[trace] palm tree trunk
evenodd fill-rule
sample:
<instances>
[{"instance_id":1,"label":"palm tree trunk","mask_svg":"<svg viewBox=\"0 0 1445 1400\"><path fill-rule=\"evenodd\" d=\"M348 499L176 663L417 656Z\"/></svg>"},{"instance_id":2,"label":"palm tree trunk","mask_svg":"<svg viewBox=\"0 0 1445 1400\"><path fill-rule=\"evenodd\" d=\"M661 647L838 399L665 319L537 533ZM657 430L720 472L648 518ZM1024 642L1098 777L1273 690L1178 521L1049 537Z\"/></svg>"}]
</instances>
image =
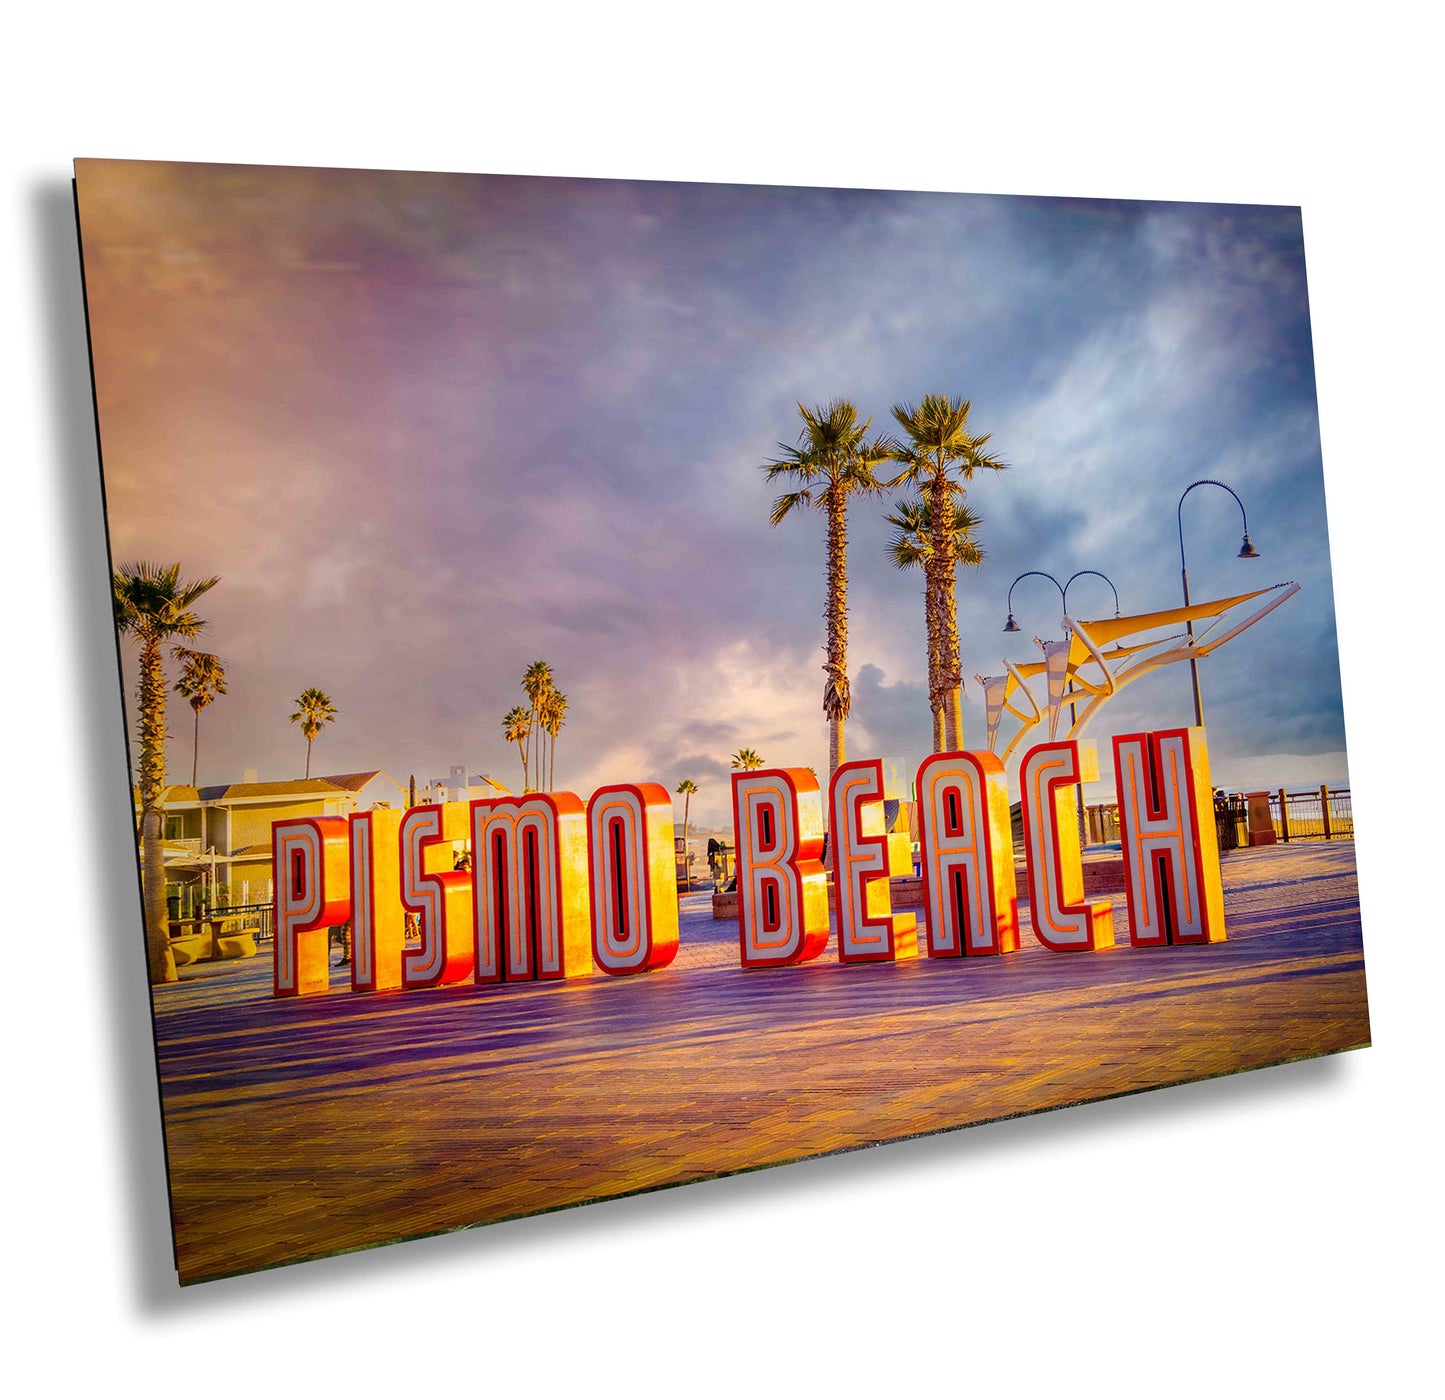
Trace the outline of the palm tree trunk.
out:
<instances>
[{"instance_id":1,"label":"palm tree trunk","mask_svg":"<svg viewBox=\"0 0 1445 1400\"><path fill-rule=\"evenodd\" d=\"M312 741L309 737L307 740L307 751L305 776L309 781L309 771Z\"/></svg>"},{"instance_id":2,"label":"palm tree trunk","mask_svg":"<svg viewBox=\"0 0 1445 1400\"><path fill-rule=\"evenodd\" d=\"M951 750L961 750L963 746L961 706L961 675L955 592L956 554L954 536L948 525L952 517L951 504L946 485L943 451L939 448L935 473L929 484L930 498L932 556L939 604L939 683L943 697L946 737Z\"/></svg>"},{"instance_id":3,"label":"palm tree trunk","mask_svg":"<svg viewBox=\"0 0 1445 1400\"><path fill-rule=\"evenodd\" d=\"M165 689L160 643L156 640L147 640L142 644L138 692L140 740L139 785L141 802L142 892L150 980L153 985L178 980L174 960L170 948L165 889L163 834L164 793Z\"/></svg>"},{"instance_id":4,"label":"palm tree trunk","mask_svg":"<svg viewBox=\"0 0 1445 1400\"><path fill-rule=\"evenodd\" d=\"M829 757L829 782L840 765L846 761L845 723L851 708L851 698L846 666L847 632L846 498L836 486L829 490L827 508L828 521L827 602L825 617L827 628L827 660L823 707L830 724Z\"/></svg>"},{"instance_id":5,"label":"palm tree trunk","mask_svg":"<svg viewBox=\"0 0 1445 1400\"><path fill-rule=\"evenodd\" d=\"M685 794L684 835L683 852L684 875L687 885L687 889L690 894L690 867L687 854L687 841L688 837L691 793Z\"/></svg>"},{"instance_id":6,"label":"palm tree trunk","mask_svg":"<svg viewBox=\"0 0 1445 1400\"><path fill-rule=\"evenodd\" d=\"M193 764L192 787L196 787L197 783L198 763L198 747L199 709L194 709L193 749Z\"/></svg>"},{"instance_id":7,"label":"palm tree trunk","mask_svg":"<svg viewBox=\"0 0 1445 1400\"><path fill-rule=\"evenodd\" d=\"M942 694L938 684L939 654L938 638L939 630L937 598L933 595L930 583L925 585L925 614L929 699L932 722L933 753L946 751L946 738L943 713Z\"/></svg>"}]
</instances>

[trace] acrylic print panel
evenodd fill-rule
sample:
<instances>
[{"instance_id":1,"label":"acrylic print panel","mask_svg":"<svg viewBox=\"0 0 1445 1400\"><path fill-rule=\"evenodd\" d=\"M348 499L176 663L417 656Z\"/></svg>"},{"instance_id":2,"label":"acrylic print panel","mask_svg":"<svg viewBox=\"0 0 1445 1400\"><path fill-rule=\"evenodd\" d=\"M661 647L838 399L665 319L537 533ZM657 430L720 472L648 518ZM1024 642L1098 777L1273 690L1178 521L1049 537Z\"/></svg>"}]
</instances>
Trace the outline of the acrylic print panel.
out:
<instances>
[{"instance_id":1,"label":"acrylic print panel","mask_svg":"<svg viewBox=\"0 0 1445 1400\"><path fill-rule=\"evenodd\" d=\"M80 160L76 185L142 875L135 953L150 968L178 1274L184 1283L1367 1044L1369 1038L1300 219L1292 208Z\"/></svg>"}]
</instances>

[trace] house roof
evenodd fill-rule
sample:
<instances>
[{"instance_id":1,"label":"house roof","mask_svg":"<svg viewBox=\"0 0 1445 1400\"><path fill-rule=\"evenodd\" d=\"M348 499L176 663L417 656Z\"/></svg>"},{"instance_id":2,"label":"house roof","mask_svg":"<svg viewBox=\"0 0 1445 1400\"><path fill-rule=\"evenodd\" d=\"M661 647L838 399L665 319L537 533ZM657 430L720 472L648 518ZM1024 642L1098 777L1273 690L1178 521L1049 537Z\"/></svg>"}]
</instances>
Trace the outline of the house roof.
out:
<instances>
[{"instance_id":1,"label":"house roof","mask_svg":"<svg viewBox=\"0 0 1445 1400\"><path fill-rule=\"evenodd\" d=\"M371 770L363 772L335 775L326 775L322 780L354 792L359 791L376 778L382 777L401 791L401 786L382 770Z\"/></svg>"}]
</instances>

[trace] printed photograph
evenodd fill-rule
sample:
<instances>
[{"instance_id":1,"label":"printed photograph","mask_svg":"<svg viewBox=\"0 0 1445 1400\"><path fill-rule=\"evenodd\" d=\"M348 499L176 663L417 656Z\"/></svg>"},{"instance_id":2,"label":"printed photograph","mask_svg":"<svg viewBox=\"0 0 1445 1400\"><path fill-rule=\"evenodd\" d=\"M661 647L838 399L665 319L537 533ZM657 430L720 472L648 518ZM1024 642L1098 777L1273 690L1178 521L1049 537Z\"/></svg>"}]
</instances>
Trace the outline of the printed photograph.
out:
<instances>
[{"instance_id":1,"label":"printed photograph","mask_svg":"<svg viewBox=\"0 0 1445 1400\"><path fill-rule=\"evenodd\" d=\"M1302 226L1295 207L81 159L75 186L138 862L133 955L149 974L177 1276L188 1284L1369 1045L1370 1038Z\"/></svg>"}]
</instances>

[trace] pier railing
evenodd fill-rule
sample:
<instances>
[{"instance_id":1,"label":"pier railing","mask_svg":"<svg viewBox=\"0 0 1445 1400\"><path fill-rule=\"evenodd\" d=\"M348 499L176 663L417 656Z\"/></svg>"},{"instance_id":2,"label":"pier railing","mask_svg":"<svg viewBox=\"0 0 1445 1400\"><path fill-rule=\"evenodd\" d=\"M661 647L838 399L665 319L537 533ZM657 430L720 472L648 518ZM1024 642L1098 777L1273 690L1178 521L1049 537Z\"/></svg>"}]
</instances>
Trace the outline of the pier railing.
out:
<instances>
[{"instance_id":1,"label":"pier railing","mask_svg":"<svg viewBox=\"0 0 1445 1400\"><path fill-rule=\"evenodd\" d=\"M1277 838L1283 842L1307 839L1352 839L1354 835L1350 789L1332 789L1323 784L1319 789L1301 792L1289 792L1283 788L1270 795L1271 814Z\"/></svg>"}]
</instances>

